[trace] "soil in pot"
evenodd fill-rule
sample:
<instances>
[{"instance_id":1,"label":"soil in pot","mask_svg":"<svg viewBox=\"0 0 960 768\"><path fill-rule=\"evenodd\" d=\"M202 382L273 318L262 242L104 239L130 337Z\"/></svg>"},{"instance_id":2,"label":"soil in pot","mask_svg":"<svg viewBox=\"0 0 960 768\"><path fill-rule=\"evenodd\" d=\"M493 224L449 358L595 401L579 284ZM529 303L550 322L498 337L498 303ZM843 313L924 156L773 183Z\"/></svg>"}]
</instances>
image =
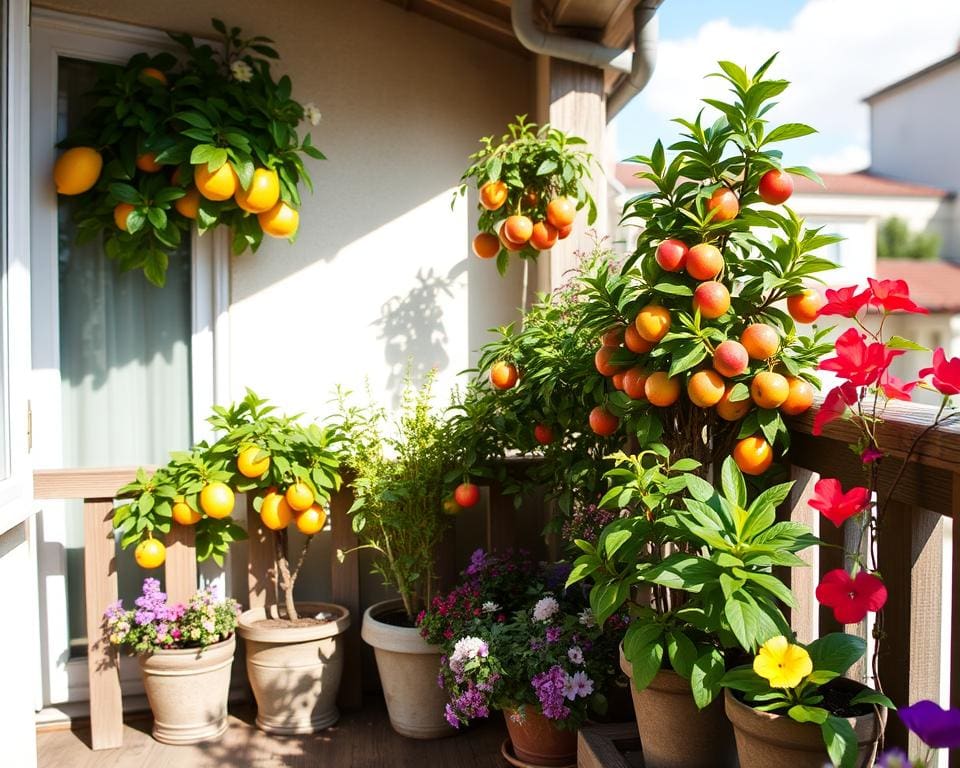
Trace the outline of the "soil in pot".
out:
<instances>
[{"instance_id":1,"label":"soil in pot","mask_svg":"<svg viewBox=\"0 0 960 768\"><path fill-rule=\"evenodd\" d=\"M531 766L542 766L546 768L576 764L577 752L577 730L561 730L555 723L545 717L533 707L525 706L522 713L514 709L504 709L504 715L514 755L520 761Z\"/></svg>"},{"instance_id":2,"label":"soil in pot","mask_svg":"<svg viewBox=\"0 0 960 768\"><path fill-rule=\"evenodd\" d=\"M771 766L788 765L792 768L819 768L830 763L820 727L810 723L798 723L785 715L757 711L743 702L731 691L727 689L724 701L727 715L734 727L741 768L767 768ZM850 699L866 687L852 680L840 678L821 687L824 698L822 705L837 716L846 718L853 728L858 742L856 768L868 768L873 765L876 757L878 740L886 721L886 709L880 708L880 718L872 705L850 706Z\"/></svg>"}]
</instances>

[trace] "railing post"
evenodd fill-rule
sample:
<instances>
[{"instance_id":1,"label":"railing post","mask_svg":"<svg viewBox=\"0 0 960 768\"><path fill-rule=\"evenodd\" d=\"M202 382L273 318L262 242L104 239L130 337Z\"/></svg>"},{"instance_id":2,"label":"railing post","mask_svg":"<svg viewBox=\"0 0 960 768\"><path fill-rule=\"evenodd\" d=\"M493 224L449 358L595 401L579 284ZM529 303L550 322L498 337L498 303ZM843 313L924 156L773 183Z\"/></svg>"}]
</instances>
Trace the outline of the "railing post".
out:
<instances>
[{"instance_id":1,"label":"railing post","mask_svg":"<svg viewBox=\"0 0 960 768\"><path fill-rule=\"evenodd\" d=\"M344 636L344 666L338 700L340 707L345 710L355 710L361 708L363 689L362 648L360 633L362 618L360 607L359 552L353 552L340 563L335 556L331 564L331 585L333 602L344 606L350 611L351 623ZM331 544L334 554L340 550L345 552L355 548L359 541L353 530L348 512L354 501L352 487L346 483L331 497L330 510L332 540Z\"/></svg>"},{"instance_id":2,"label":"railing post","mask_svg":"<svg viewBox=\"0 0 960 768\"><path fill-rule=\"evenodd\" d=\"M84 568L89 688L90 703L91 745L94 750L110 749L122 746L123 734L122 702L116 649L110 643L105 630L104 614L108 606L118 599L118 586L113 528L113 501L109 499L86 499L84 503L83 522L84 538Z\"/></svg>"},{"instance_id":3,"label":"railing post","mask_svg":"<svg viewBox=\"0 0 960 768\"><path fill-rule=\"evenodd\" d=\"M197 567L195 545L195 527L174 524L165 538L167 550L165 565L165 587L169 602L186 604L197 590Z\"/></svg>"},{"instance_id":4,"label":"railing post","mask_svg":"<svg viewBox=\"0 0 960 768\"><path fill-rule=\"evenodd\" d=\"M248 608L264 607L271 602L276 603L278 597L276 579L275 553L271 531L263 525L259 515L253 507L254 495L247 494L248 572Z\"/></svg>"},{"instance_id":5,"label":"railing post","mask_svg":"<svg viewBox=\"0 0 960 768\"><path fill-rule=\"evenodd\" d=\"M800 642L808 643L818 637L817 604L815 597L815 589L818 579L818 547L809 547L797 555L808 564L809 568L785 568L790 589L796 600L796 607L790 609L789 615L791 628L795 631ZM788 508L786 518L790 521L804 524L817 531L817 513L807 504L813 494L813 487L816 480L815 473L799 467L790 466L790 475L794 484L787 502Z\"/></svg>"}]
</instances>

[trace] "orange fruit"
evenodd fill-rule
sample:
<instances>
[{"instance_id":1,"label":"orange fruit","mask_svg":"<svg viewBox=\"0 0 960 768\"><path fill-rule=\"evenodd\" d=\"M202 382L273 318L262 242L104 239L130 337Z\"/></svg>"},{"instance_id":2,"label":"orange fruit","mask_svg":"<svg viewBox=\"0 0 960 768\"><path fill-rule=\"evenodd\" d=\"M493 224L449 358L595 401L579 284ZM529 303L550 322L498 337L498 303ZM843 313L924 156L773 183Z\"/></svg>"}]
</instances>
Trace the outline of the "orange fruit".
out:
<instances>
[{"instance_id":1,"label":"orange fruit","mask_svg":"<svg viewBox=\"0 0 960 768\"><path fill-rule=\"evenodd\" d=\"M564 197L559 197L552 200L548 203L546 213L548 222L559 230L565 227L572 225L576 215L576 208L574 203L570 198Z\"/></svg>"},{"instance_id":2,"label":"orange fruit","mask_svg":"<svg viewBox=\"0 0 960 768\"><path fill-rule=\"evenodd\" d=\"M782 374L766 371L762 371L753 378L750 387L752 399L759 407L769 409L776 408L786 401L789 394L789 385L787 380Z\"/></svg>"},{"instance_id":3,"label":"orange fruit","mask_svg":"<svg viewBox=\"0 0 960 768\"><path fill-rule=\"evenodd\" d=\"M636 327L635 323L632 323L626 327L624 334L624 344L630 351L636 354L645 354L651 351L654 345L653 343L648 341L642 337Z\"/></svg>"},{"instance_id":4,"label":"orange fruit","mask_svg":"<svg viewBox=\"0 0 960 768\"><path fill-rule=\"evenodd\" d=\"M644 389L648 374L646 370L640 366L634 366L624 373L623 384L622 390L632 399L645 399L646 395Z\"/></svg>"},{"instance_id":5,"label":"orange fruit","mask_svg":"<svg viewBox=\"0 0 960 768\"><path fill-rule=\"evenodd\" d=\"M147 173L154 173L159 171L163 167L158 163L156 161L156 154L152 152L146 152L136 157L135 164L138 169Z\"/></svg>"},{"instance_id":6,"label":"orange fruit","mask_svg":"<svg viewBox=\"0 0 960 768\"><path fill-rule=\"evenodd\" d=\"M625 326L621 324L617 324L606 331L601 337L600 341L603 346L618 348L624 343Z\"/></svg>"},{"instance_id":7,"label":"orange fruit","mask_svg":"<svg viewBox=\"0 0 960 768\"><path fill-rule=\"evenodd\" d=\"M554 246L557 241L559 232L556 227L548 222L538 222L533 225L531 236L529 241L531 246L540 251L548 250Z\"/></svg>"},{"instance_id":8,"label":"orange fruit","mask_svg":"<svg viewBox=\"0 0 960 768\"><path fill-rule=\"evenodd\" d=\"M278 238L290 238L296 233L299 223L299 212L281 200L269 210L257 214L258 221L265 234Z\"/></svg>"},{"instance_id":9,"label":"orange fruit","mask_svg":"<svg viewBox=\"0 0 960 768\"><path fill-rule=\"evenodd\" d=\"M195 510L188 505L183 497L177 497L172 507L172 517L178 524L186 526L193 525L201 519L201 515Z\"/></svg>"},{"instance_id":10,"label":"orange fruit","mask_svg":"<svg viewBox=\"0 0 960 768\"><path fill-rule=\"evenodd\" d=\"M726 187L721 186L713 192L706 205L708 213L715 212L709 223L713 223L729 221L733 219L738 215L740 208L738 199L736 195L733 191Z\"/></svg>"},{"instance_id":11,"label":"orange fruit","mask_svg":"<svg viewBox=\"0 0 960 768\"><path fill-rule=\"evenodd\" d=\"M549 424L543 423L538 423L534 429L534 437L537 442L542 445L547 445L553 442L555 437L553 429Z\"/></svg>"},{"instance_id":12,"label":"orange fruit","mask_svg":"<svg viewBox=\"0 0 960 768\"><path fill-rule=\"evenodd\" d=\"M776 354L779 348L780 340L777 331L771 326L764 323L754 323L747 326L742 333L740 342L745 347L750 358L757 360L765 360Z\"/></svg>"},{"instance_id":13,"label":"orange fruit","mask_svg":"<svg viewBox=\"0 0 960 768\"><path fill-rule=\"evenodd\" d=\"M165 546L161 541L152 538L148 538L141 541L137 546L134 555L137 563L141 568L150 569L158 567L164 563L166 555L166 550Z\"/></svg>"},{"instance_id":14,"label":"orange fruit","mask_svg":"<svg viewBox=\"0 0 960 768\"><path fill-rule=\"evenodd\" d=\"M717 247L709 243L699 243L688 250L685 268L690 276L698 280L712 280L722 271L724 264L722 253Z\"/></svg>"},{"instance_id":15,"label":"orange fruit","mask_svg":"<svg viewBox=\"0 0 960 768\"><path fill-rule=\"evenodd\" d=\"M562 240L567 238L571 234L573 227L572 223L566 226L558 228L558 239Z\"/></svg>"},{"instance_id":16,"label":"orange fruit","mask_svg":"<svg viewBox=\"0 0 960 768\"><path fill-rule=\"evenodd\" d=\"M215 171L210 171L208 164L204 163L196 166L194 172L194 181L199 192L206 198L213 201L222 201L230 199L235 193L239 184L237 175L230 162L227 162Z\"/></svg>"},{"instance_id":17,"label":"orange fruit","mask_svg":"<svg viewBox=\"0 0 960 768\"><path fill-rule=\"evenodd\" d=\"M711 407L717 404L723 396L725 391L725 385L723 377L714 370L702 370L693 374L690 378L687 385L687 394L692 403L697 406L703 408Z\"/></svg>"},{"instance_id":18,"label":"orange fruit","mask_svg":"<svg viewBox=\"0 0 960 768\"><path fill-rule=\"evenodd\" d=\"M146 67L139 72L139 79L143 82L147 84L161 85L165 86L168 84L168 80L165 74L159 69L151 67Z\"/></svg>"},{"instance_id":19,"label":"orange fruit","mask_svg":"<svg viewBox=\"0 0 960 768\"><path fill-rule=\"evenodd\" d=\"M174 207L183 217L193 220L197 218L201 197L199 191L192 184L186 191L184 195L174 201Z\"/></svg>"},{"instance_id":20,"label":"orange fruit","mask_svg":"<svg viewBox=\"0 0 960 768\"><path fill-rule=\"evenodd\" d=\"M442 507L444 514L450 515L452 516L457 514L462 511L462 507L451 497L445 498L442 503Z\"/></svg>"},{"instance_id":21,"label":"orange fruit","mask_svg":"<svg viewBox=\"0 0 960 768\"><path fill-rule=\"evenodd\" d=\"M620 371L612 375L611 378L612 383L615 389L619 391L624 391L624 382L625 372Z\"/></svg>"},{"instance_id":22,"label":"orange fruit","mask_svg":"<svg viewBox=\"0 0 960 768\"><path fill-rule=\"evenodd\" d=\"M614 364L610 362L612 356L618 352L619 348L617 347L601 346L595 354L595 365L596 369L601 375L610 377L618 373L623 366L620 364Z\"/></svg>"},{"instance_id":23,"label":"orange fruit","mask_svg":"<svg viewBox=\"0 0 960 768\"><path fill-rule=\"evenodd\" d=\"M796 322L809 324L816 320L820 310L826 303L826 299L820 291L811 288L803 291L799 294L788 297L787 302L788 312Z\"/></svg>"},{"instance_id":24,"label":"orange fruit","mask_svg":"<svg viewBox=\"0 0 960 768\"><path fill-rule=\"evenodd\" d=\"M506 201L508 193L508 189L506 185L503 181L498 180L485 183L479 190L479 199L481 206L488 210L497 210L503 206Z\"/></svg>"},{"instance_id":25,"label":"orange fruit","mask_svg":"<svg viewBox=\"0 0 960 768\"><path fill-rule=\"evenodd\" d=\"M500 250L501 244L497 236L490 233L480 232L473 238L472 245L473 253L477 256L484 259L488 259L496 257Z\"/></svg>"},{"instance_id":26,"label":"orange fruit","mask_svg":"<svg viewBox=\"0 0 960 768\"><path fill-rule=\"evenodd\" d=\"M324 527L327 517L326 511L319 504L315 503L296 515L295 522L298 529L303 534L308 536L316 534Z\"/></svg>"},{"instance_id":27,"label":"orange fruit","mask_svg":"<svg viewBox=\"0 0 960 768\"><path fill-rule=\"evenodd\" d=\"M272 208L277 204L280 194L279 176L275 170L264 168L256 168L249 186L245 191L240 185L234 195L234 200L241 209L251 213L261 213Z\"/></svg>"},{"instance_id":28,"label":"orange fruit","mask_svg":"<svg viewBox=\"0 0 960 768\"><path fill-rule=\"evenodd\" d=\"M270 465L270 456L262 449L258 446L252 445L241 448L237 458L237 467L239 472L247 478L257 478L262 476L268 469Z\"/></svg>"},{"instance_id":29,"label":"orange fruit","mask_svg":"<svg viewBox=\"0 0 960 768\"><path fill-rule=\"evenodd\" d=\"M639 311L634 322L636 328L640 336L646 341L655 343L660 341L669 331L672 319L671 314L668 309L660 305L648 305Z\"/></svg>"},{"instance_id":30,"label":"orange fruit","mask_svg":"<svg viewBox=\"0 0 960 768\"><path fill-rule=\"evenodd\" d=\"M742 400L734 401L730 400L730 395L732 391L732 386L728 386L725 390L724 394L716 405L716 412L719 417L729 422L738 421L748 414L752 406L752 402L749 397Z\"/></svg>"},{"instance_id":31,"label":"orange fruit","mask_svg":"<svg viewBox=\"0 0 960 768\"><path fill-rule=\"evenodd\" d=\"M736 341L728 339L722 342L715 348L712 361L713 367L720 375L730 378L741 375L747 370L749 363L749 356L744 346Z\"/></svg>"},{"instance_id":32,"label":"orange fruit","mask_svg":"<svg viewBox=\"0 0 960 768\"><path fill-rule=\"evenodd\" d=\"M615 432L619 426L619 418L602 406L597 406L591 410L589 417L589 424L592 431L596 434L602 436L610 436Z\"/></svg>"},{"instance_id":33,"label":"orange fruit","mask_svg":"<svg viewBox=\"0 0 960 768\"><path fill-rule=\"evenodd\" d=\"M660 407L666 407L672 405L678 400L681 390L681 383L679 377L669 377L666 371L657 371L649 376L644 383L644 392L648 401L653 405Z\"/></svg>"},{"instance_id":34,"label":"orange fruit","mask_svg":"<svg viewBox=\"0 0 960 768\"><path fill-rule=\"evenodd\" d=\"M533 223L528 217L521 215L512 215L505 220L503 228L504 236L515 244L519 245L526 244L531 238L533 231Z\"/></svg>"},{"instance_id":35,"label":"orange fruit","mask_svg":"<svg viewBox=\"0 0 960 768\"><path fill-rule=\"evenodd\" d=\"M808 410L812 406L814 397L814 387L808 382L797 377L787 377L789 392L786 400L781 404L780 409L782 413L793 416L801 414Z\"/></svg>"},{"instance_id":36,"label":"orange fruit","mask_svg":"<svg viewBox=\"0 0 960 768\"><path fill-rule=\"evenodd\" d=\"M297 482L287 488L285 495L285 499L292 510L297 513L302 512L310 508L314 503L314 496L308 485L302 482Z\"/></svg>"},{"instance_id":37,"label":"orange fruit","mask_svg":"<svg viewBox=\"0 0 960 768\"><path fill-rule=\"evenodd\" d=\"M773 451L771 446L763 437L756 435L741 440L734 446L733 457L737 465L744 474L753 475L759 475L763 473L770 467L773 457Z\"/></svg>"},{"instance_id":38,"label":"orange fruit","mask_svg":"<svg viewBox=\"0 0 960 768\"><path fill-rule=\"evenodd\" d=\"M135 210L135 206L131 204L121 202L115 206L113 213L114 222L118 229L127 233L127 221L129 214Z\"/></svg>"},{"instance_id":39,"label":"orange fruit","mask_svg":"<svg viewBox=\"0 0 960 768\"><path fill-rule=\"evenodd\" d=\"M726 286L717 281L707 281L699 284L694 292L692 303L694 310L699 310L702 318L709 319L716 319L725 314L730 307L731 301L730 294Z\"/></svg>"},{"instance_id":40,"label":"orange fruit","mask_svg":"<svg viewBox=\"0 0 960 768\"><path fill-rule=\"evenodd\" d=\"M524 244L515 243L506 236L505 227L501 225L498 234L498 238L502 246L507 250L511 252L518 252L524 249Z\"/></svg>"},{"instance_id":41,"label":"orange fruit","mask_svg":"<svg viewBox=\"0 0 960 768\"><path fill-rule=\"evenodd\" d=\"M234 509L235 499L233 490L224 483L217 481L208 483L200 492L199 504L204 513L212 518L219 519L228 517Z\"/></svg>"},{"instance_id":42,"label":"orange fruit","mask_svg":"<svg viewBox=\"0 0 960 768\"><path fill-rule=\"evenodd\" d=\"M65 151L57 160L54 166L53 175L57 193L64 195L76 195L87 191L93 187L99 178L103 164L102 156L98 151L90 147L75 147Z\"/></svg>"},{"instance_id":43,"label":"orange fruit","mask_svg":"<svg viewBox=\"0 0 960 768\"><path fill-rule=\"evenodd\" d=\"M512 388L518 382L518 372L516 366L510 362L502 361L498 361L491 367L489 376L491 384L498 390L507 390Z\"/></svg>"},{"instance_id":44,"label":"orange fruit","mask_svg":"<svg viewBox=\"0 0 960 768\"><path fill-rule=\"evenodd\" d=\"M259 514L262 522L268 528L275 531L284 530L293 520L293 513L283 495L271 489L263 496Z\"/></svg>"}]
</instances>

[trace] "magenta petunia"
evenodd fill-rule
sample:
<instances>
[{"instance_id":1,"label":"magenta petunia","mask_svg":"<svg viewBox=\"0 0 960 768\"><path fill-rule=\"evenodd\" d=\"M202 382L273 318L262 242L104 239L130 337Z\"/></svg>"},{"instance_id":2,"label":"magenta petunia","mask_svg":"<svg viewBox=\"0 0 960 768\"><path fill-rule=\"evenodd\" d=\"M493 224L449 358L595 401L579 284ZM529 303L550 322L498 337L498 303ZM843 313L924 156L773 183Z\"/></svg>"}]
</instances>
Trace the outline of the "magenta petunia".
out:
<instances>
[{"instance_id":1,"label":"magenta petunia","mask_svg":"<svg viewBox=\"0 0 960 768\"><path fill-rule=\"evenodd\" d=\"M960 749L960 709L943 709L935 702L928 700L921 700L907 707L901 708L896 712L906 727L930 747L937 749Z\"/></svg>"},{"instance_id":2,"label":"magenta petunia","mask_svg":"<svg viewBox=\"0 0 960 768\"><path fill-rule=\"evenodd\" d=\"M832 478L823 478L815 484L813 498L808 502L811 507L818 510L837 527L841 526L844 521L867 508L870 502L870 490L865 487L855 487L844 493L839 480Z\"/></svg>"},{"instance_id":3,"label":"magenta petunia","mask_svg":"<svg viewBox=\"0 0 960 768\"><path fill-rule=\"evenodd\" d=\"M933 376L932 385L944 395L949 396L960 394L960 357L947 359L943 347L936 349L933 354L932 366L919 371L920 377Z\"/></svg>"},{"instance_id":4,"label":"magenta petunia","mask_svg":"<svg viewBox=\"0 0 960 768\"><path fill-rule=\"evenodd\" d=\"M817 600L822 604L833 609L835 619L842 624L851 624L858 623L870 612L875 612L881 609L887 600L887 590L882 580L875 575L864 571L859 571L854 578L844 569L834 569L825 574L815 592Z\"/></svg>"}]
</instances>

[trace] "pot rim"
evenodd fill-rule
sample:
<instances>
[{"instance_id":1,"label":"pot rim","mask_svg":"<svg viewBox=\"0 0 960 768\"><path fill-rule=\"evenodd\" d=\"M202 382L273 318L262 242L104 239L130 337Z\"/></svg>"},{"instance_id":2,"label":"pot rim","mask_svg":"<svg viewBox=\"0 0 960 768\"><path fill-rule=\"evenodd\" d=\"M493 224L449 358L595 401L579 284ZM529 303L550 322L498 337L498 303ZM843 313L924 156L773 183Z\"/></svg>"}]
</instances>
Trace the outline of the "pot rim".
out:
<instances>
[{"instance_id":1,"label":"pot rim","mask_svg":"<svg viewBox=\"0 0 960 768\"><path fill-rule=\"evenodd\" d=\"M305 613L316 613L322 611L334 614L335 618L325 623L312 626L296 627L279 627L265 628L257 626L257 622L268 617L276 618L279 612L279 606L274 605L248 609L239 615L237 632L244 640L267 643L288 644L320 640L342 634L351 626L350 612L346 607L331 603L306 601L296 603L298 611L302 608Z\"/></svg>"},{"instance_id":2,"label":"pot rim","mask_svg":"<svg viewBox=\"0 0 960 768\"><path fill-rule=\"evenodd\" d=\"M364 611L361 629L361 638L375 649L411 654L428 655L441 655L440 648L427 642L417 627L403 627L380 621L377 616L389 610L402 607L402 601L398 599L390 599L373 604Z\"/></svg>"}]
</instances>

